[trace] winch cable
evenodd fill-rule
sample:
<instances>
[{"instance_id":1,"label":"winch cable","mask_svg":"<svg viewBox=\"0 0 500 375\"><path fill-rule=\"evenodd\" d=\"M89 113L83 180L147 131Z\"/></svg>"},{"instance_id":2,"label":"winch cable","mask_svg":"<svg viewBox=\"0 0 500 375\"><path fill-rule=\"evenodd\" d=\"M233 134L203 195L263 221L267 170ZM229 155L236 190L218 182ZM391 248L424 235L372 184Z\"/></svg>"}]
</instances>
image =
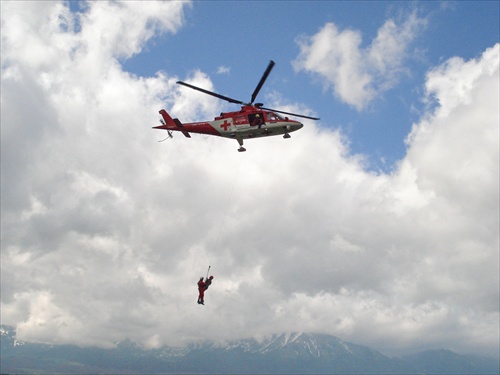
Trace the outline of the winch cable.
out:
<instances>
[{"instance_id":1,"label":"winch cable","mask_svg":"<svg viewBox=\"0 0 500 375\"><path fill-rule=\"evenodd\" d=\"M228 210L234 193L235 187L241 164L241 158L244 156L240 156L236 172L234 177L232 186L230 194L228 200L227 200L225 209L223 217L221 223L219 227L218 232L215 243L214 249L214 253L217 251L220 237L221 235L222 229L224 225Z\"/></svg>"}]
</instances>

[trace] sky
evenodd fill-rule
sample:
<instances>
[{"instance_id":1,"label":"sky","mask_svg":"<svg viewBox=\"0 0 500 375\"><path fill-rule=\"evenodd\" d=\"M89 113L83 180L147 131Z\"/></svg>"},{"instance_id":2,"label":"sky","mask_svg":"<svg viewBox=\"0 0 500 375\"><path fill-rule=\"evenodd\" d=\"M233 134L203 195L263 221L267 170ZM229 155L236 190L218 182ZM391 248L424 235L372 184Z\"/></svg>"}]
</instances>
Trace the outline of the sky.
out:
<instances>
[{"instance_id":1,"label":"sky","mask_svg":"<svg viewBox=\"0 0 500 375\"><path fill-rule=\"evenodd\" d=\"M458 352L499 357L499 323L499 2L351 2L309 1L115 2L1 1L1 322L16 327L19 340L110 348L127 338L149 349L212 339L216 342L290 332L326 333L394 356L441 347ZM257 99L269 107L320 117L319 121L303 120L304 127L289 138L273 137L245 141L246 153L237 153L237 141L198 134L189 139L177 133L172 139L152 127L160 124L158 111L163 108L182 121L202 121L239 107L175 84L179 79L240 100L248 100L270 60L277 62ZM202 306L196 304L198 278L206 275L208 266L214 279Z\"/></svg>"}]
</instances>

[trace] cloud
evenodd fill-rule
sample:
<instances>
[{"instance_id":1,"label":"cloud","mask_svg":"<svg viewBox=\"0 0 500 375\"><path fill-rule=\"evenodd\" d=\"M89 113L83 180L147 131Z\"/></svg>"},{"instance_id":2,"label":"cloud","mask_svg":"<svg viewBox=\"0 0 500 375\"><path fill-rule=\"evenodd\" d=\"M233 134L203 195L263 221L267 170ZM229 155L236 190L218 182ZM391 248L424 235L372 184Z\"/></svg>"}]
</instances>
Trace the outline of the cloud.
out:
<instances>
[{"instance_id":1,"label":"cloud","mask_svg":"<svg viewBox=\"0 0 500 375\"><path fill-rule=\"evenodd\" d=\"M299 71L303 70L316 75L324 82L326 88L331 88L338 99L361 110L378 95L395 86L404 70L404 63L408 56L408 50L411 43L426 25L426 20L417 16L416 12L412 12L402 20L389 19L379 29L377 35L368 47L362 48L362 36L360 31L348 29L341 30L333 23L328 23L316 34L310 37L304 36L297 40L301 52L294 62L295 70Z\"/></svg>"},{"instance_id":2,"label":"cloud","mask_svg":"<svg viewBox=\"0 0 500 375\"><path fill-rule=\"evenodd\" d=\"M70 26L75 18L62 3L2 3L2 127L1 152L2 194L1 299L2 323L16 325L21 340L111 347L127 337L149 347L206 339L223 340L294 330L325 332L393 354L403 350L444 347L465 352L498 354L498 206L498 141L499 45L493 46L473 61L451 59L429 71L426 83L428 110L407 137L407 153L390 175L365 171L363 155L352 155L345 136L305 120L305 126L286 141L278 137L246 141L247 153L237 153L237 142L194 134L190 140L182 136L158 144L159 133L150 128L157 124L158 110L164 107L183 121L208 119L215 113L212 98L175 85L176 78L163 71L152 77L136 77L122 70L119 59L141 51L149 36L176 30L157 28L150 35L147 30L162 18L182 19L182 3L154 2L154 8L128 37L130 47L92 41L101 30L114 41L133 10L119 5L118 20L108 23L109 8L117 5L92 2L80 17L81 29L49 27L42 34L30 26L62 18ZM197 277L204 275L209 264L215 277L203 309L195 303ZM183 79L211 90L210 76L196 70ZM305 112L301 104L280 105L285 100L275 95L270 104L294 112ZM22 34L41 52L30 55L15 43Z\"/></svg>"},{"instance_id":3,"label":"cloud","mask_svg":"<svg viewBox=\"0 0 500 375\"><path fill-rule=\"evenodd\" d=\"M206 118L213 117L213 113L217 113L221 111L222 106L220 100L211 96L204 94L192 89L181 86L179 87L176 94L172 101L172 106L170 110L173 116L181 118L183 122L188 122L197 121L202 118ZM209 77L204 73L198 70L193 72L191 76L186 79L187 83L211 91L215 91L212 83ZM192 104L197 103L197 105Z\"/></svg>"},{"instance_id":4,"label":"cloud","mask_svg":"<svg viewBox=\"0 0 500 375\"><path fill-rule=\"evenodd\" d=\"M230 72L230 68L225 66L220 66L217 71L217 74L229 74Z\"/></svg>"}]
</instances>

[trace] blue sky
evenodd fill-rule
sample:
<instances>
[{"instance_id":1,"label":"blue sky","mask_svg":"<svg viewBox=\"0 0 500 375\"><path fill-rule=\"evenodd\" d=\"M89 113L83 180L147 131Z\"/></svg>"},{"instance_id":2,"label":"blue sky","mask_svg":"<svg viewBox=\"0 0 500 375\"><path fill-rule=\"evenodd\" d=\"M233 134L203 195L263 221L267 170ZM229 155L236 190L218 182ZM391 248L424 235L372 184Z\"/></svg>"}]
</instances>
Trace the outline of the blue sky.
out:
<instances>
[{"instance_id":1,"label":"blue sky","mask_svg":"<svg viewBox=\"0 0 500 375\"><path fill-rule=\"evenodd\" d=\"M330 334L393 355L438 348L499 357L499 258L500 58L498 2L284 2L44 1L1 1L1 320L17 329L18 340L106 347L128 339L150 348L209 340L216 342L295 331ZM257 100L269 107L321 117L320 121L304 120L304 127L287 139L270 137L245 141L246 153L237 153L237 141L202 135L166 139L165 132L154 130L162 107L183 121L207 120L238 107L176 84L179 79L240 100L248 100L271 58L276 64ZM202 308L196 304L196 282L210 264L215 278Z\"/></svg>"},{"instance_id":2,"label":"blue sky","mask_svg":"<svg viewBox=\"0 0 500 375\"><path fill-rule=\"evenodd\" d=\"M344 1L247 1L215 1L211 2L195 2L185 10L185 25L174 35L159 36L151 40L143 52L125 61L124 68L134 74L151 76L162 69L183 79L197 68L210 76L218 93L246 101L255 87L269 61L274 60L277 64L258 99L264 101L266 93L277 91L290 102L303 103L321 118L320 126L340 128L349 137L352 153L368 155L367 166L374 170L390 171L395 163L405 155L404 139L423 112L424 79L428 69L452 56L460 56L465 59L477 58L484 49L498 41L499 29L499 4L494 1L424 2ZM398 82L390 89L381 93L362 111L333 97L331 88L324 88L320 79L304 72L294 70L292 63L300 53L298 38L315 35L326 23L333 23L341 30L357 30L362 38L360 48L364 49L371 44L381 26L390 18L401 24L413 12L424 22L408 45L402 71L397 78ZM229 73L217 74L219 67L228 67ZM238 107L228 105L228 111Z\"/></svg>"}]
</instances>

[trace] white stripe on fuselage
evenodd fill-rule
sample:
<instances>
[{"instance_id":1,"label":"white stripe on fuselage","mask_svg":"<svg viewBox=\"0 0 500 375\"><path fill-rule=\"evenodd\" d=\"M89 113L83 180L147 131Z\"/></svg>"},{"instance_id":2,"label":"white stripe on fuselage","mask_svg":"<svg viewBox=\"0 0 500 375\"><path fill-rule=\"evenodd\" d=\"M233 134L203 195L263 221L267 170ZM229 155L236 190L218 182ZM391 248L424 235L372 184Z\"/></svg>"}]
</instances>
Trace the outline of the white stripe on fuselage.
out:
<instances>
[{"instance_id":1,"label":"white stripe on fuselage","mask_svg":"<svg viewBox=\"0 0 500 375\"><path fill-rule=\"evenodd\" d=\"M211 125L219 132L222 137L231 138L243 138L241 139L278 135L292 132L301 128L302 124L296 122L284 121L268 122L259 129L258 126L251 126L248 124L241 124L235 125L232 118L225 118L227 119L212 121Z\"/></svg>"}]
</instances>

